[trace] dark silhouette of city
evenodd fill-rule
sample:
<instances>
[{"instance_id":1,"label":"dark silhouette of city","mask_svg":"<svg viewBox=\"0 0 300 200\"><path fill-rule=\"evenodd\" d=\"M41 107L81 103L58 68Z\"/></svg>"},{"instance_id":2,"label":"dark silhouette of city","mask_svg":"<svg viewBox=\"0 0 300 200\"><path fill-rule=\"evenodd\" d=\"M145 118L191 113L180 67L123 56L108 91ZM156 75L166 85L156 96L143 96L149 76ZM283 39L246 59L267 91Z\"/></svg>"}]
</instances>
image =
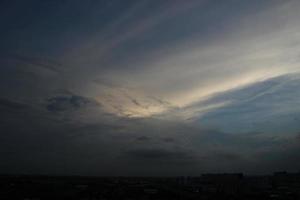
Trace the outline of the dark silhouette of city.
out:
<instances>
[{"instance_id":1,"label":"dark silhouette of city","mask_svg":"<svg viewBox=\"0 0 300 200\"><path fill-rule=\"evenodd\" d=\"M117 200L128 199L146 200L150 199L169 200L174 199L179 200L187 199L194 200L198 199L213 200L253 200L263 200L267 199L282 200L296 200L300 198L300 173L276 172L272 175L248 176L238 173L210 174L205 174L195 177L188 177L184 176L180 177L96 177L74 176L12 175L4 175L0 176L0 199L62 199Z\"/></svg>"}]
</instances>

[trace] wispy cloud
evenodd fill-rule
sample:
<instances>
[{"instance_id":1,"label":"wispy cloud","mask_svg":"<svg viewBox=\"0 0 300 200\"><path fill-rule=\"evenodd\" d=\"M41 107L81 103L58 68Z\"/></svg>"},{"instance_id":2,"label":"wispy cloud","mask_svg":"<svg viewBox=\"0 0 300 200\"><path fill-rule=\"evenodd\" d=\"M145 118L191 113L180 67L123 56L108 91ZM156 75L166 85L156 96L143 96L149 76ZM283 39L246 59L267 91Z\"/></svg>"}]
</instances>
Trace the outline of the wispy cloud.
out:
<instances>
[{"instance_id":1,"label":"wispy cloud","mask_svg":"<svg viewBox=\"0 0 300 200\"><path fill-rule=\"evenodd\" d=\"M134 116L148 116L163 112L174 107L187 107L198 101L202 101L217 93L228 91L274 77L299 71L297 60L300 48L297 41L299 37L298 33L299 27L296 19L298 15L296 9L298 2L284 2L275 4L243 16L240 12L235 16L238 20L223 21L229 25L220 29L224 33L215 38L213 36L202 38L200 29L191 36L173 41L167 46L149 51L145 50L144 56L139 52L129 51L128 57L134 57L136 61L126 60L122 63L109 62L105 59L99 58L104 53L114 57L116 55L110 49L126 48L126 41L133 40L137 37L146 38L147 32L155 31L158 26L166 31L161 25L167 24L167 20L171 20L180 16L184 20L204 8L200 6L210 6L208 2L194 2L190 3L166 3L157 8L158 15L136 13L135 21L128 24L123 32L114 34L109 40L98 43L97 37L91 39L90 43L95 46L91 49L78 47L78 59L87 59L83 63L72 56L70 63L79 66L88 64L92 73L85 75L94 77L99 80L103 77L115 87L107 88L86 85L85 89L91 92L97 91L94 95L101 96L107 92L112 96L106 106L111 108L110 104L128 111L127 115ZM159 97L162 101L151 100L150 96ZM196 25L198 18L188 22L192 25ZM205 23L201 29L209 28L209 23ZM285 13L289 13L288 17L281 17ZM159 35L152 35L159 40ZM144 42L145 48L150 44ZM102 65L110 66L102 69ZM152 106L158 103L162 106ZM114 113L114 109L107 109ZM138 6L145 7L144 3ZM84 55L88 54L88 60ZM166 101L172 106L166 105ZM279 28L275 24L280 24ZM130 87L130 91L125 89ZM138 15L142 17L137 19Z\"/></svg>"}]
</instances>

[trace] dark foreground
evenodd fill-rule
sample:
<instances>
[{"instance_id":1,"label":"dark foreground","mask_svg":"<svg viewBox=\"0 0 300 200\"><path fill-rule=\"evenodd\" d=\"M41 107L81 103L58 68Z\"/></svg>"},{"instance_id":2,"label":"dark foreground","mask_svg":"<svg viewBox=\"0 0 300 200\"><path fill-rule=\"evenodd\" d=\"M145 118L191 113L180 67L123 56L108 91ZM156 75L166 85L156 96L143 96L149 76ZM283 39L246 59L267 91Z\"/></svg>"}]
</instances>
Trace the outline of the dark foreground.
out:
<instances>
[{"instance_id":1,"label":"dark foreground","mask_svg":"<svg viewBox=\"0 0 300 200\"><path fill-rule=\"evenodd\" d=\"M190 199L225 200L229 199L246 200L272 199L293 200L300 200L300 173L291 173L280 172L270 176L243 176L243 174L207 174L197 177L161 177L157 178L133 177L79 177L47 176L0 176L0 199L69 199L80 199L123 200L135 199L139 200L154 199L171 200Z\"/></svg>"}]
</instances>

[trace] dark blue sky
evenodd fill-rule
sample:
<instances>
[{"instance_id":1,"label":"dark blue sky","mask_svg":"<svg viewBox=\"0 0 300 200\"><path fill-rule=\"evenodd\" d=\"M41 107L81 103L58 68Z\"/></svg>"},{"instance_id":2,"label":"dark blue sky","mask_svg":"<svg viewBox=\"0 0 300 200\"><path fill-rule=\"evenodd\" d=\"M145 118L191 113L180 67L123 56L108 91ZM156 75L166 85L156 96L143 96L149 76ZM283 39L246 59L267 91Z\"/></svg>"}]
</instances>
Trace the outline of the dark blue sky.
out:
<instances>
[{"instance_id":1,"label":"dark blue sky","mask_svg":"<svg viewBox=\"0 0 300 200\"><path fill-rule=\"evenodd\" d=\"M89 175L198 175L205 172L224 172L269 173L279 170L299 171L300 167L300 124L300 94L298 90L300 85L299 64L300 47L299 2L295 0L279 1L265 1L163 0L132 0L44 1L1 1L0 6L0 130L0 173L72 174Z\"/></svg>"}]
</instances>

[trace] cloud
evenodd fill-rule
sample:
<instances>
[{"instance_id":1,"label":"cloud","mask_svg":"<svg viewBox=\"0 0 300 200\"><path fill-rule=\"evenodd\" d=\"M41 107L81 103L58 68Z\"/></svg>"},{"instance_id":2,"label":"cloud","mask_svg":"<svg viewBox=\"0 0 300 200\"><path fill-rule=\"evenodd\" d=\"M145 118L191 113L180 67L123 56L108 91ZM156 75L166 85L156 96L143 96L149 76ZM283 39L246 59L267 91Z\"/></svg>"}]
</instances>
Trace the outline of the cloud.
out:
<instances>
[{"instance_id":1,"label":"cloud","mask_svg":"<svg viewBox=\"0 0 300 200\"><path fill-rule=\"evenodd\" d=\"M201 5L205 1L175 2L160 2L160 3L145 1L141 1L128 8L125 11L123 15L117 16L117 20L113 21L111 25L104 30L101 29L97 31L96 37L91 37L85 38L76 46L75 51L65 53L67 58L76 58L76 61L80 63L88 60L97 61L99 58L110 57L111 53L115 51L130 41L133 41L143 36L165 22L185 12ZM147 11L147 6L152 7L152 12Z\"/></svg>"},{"instance_id":2,"label":"cloud","mask_svg":"<svg viewBox=\"0 0 300 200\"><path fill-rule=\"evenodd\" d=\"M95 101L90 99L82 96L75 95L72 95L68 96L56 96L48 99L48 101L47 110L53 112L61 112L66 111L77 110L84 107L88 105L100 105Z\"/></svg>"},{"instance_id":3,"label":"cloud","mask_svg":"<svg viewBox=\"0 0 300 200\"><path fill-rule=\"evenodd\" d=\"M224 4L217 4L208 1L197 3L196 1L188 5L197 4L195 8L179 2L172 4L166 3L162 5L153 3L155 13L157 8L162 11L174 10L174 12L163 12L156 16L136 12L135 20L127 22L129 26L124 26L125 31L119 34L112 35L108 43L102 44L103 39L100 34L96 34L94 38L89 37L92 48L85 48L85 41L78 41L78 57L65 58L69 66L74 66L75 71L82 71L80 66L88 66L84 73L78 73L78 79L97 80L104 80L115 87L92 86L87 84L83 90L90 92L91 96L99 98L108 112L129 117L144 117L153 116L159 113L163 113L173 108L180 108L192 105L196 102L203 101L217 93L229 91L281 75L299 71L297 60L299 52L298 33L299 26L296 20L299 14L295 8L299 6L297 2L253 3L232 3L232 7ZM104 53L110 56L111 61L99 58ZM113 94L107 102L104 98L106 93ZM239 12L231 12L235 7ZM211 27L219 27L217 32ZM131 88L124 92L120 92L125 88ZM142 52L137 46L143 46ZM113 108L122 107L122 111ZM191 32L185 33L185 28ZM290 13L285 18L286 13ZM219 104L215 106L223 106Z\"/></svg>"},{"instance_id":4,"label":"cloud","mask_svg":"<svg viewBox=\"0 0 300 200\"><path fill-rule=\"evenodd\" d=\"M185 174L194 175L209 171L227 171L234 170L246 172L267 172L263 166L280 161L286 154L291 155L291 159L286 161L286 167L297 155L297 145L292 144L287 140L263 133L256 133L240 134L202 127L197 124L189 122L149 118L138 119L134 118L124 118L112 115L105 117L101 110L97 110L100 114L90 120L81 120L70 123L64 120L60 121L52 121L47 112L40 113L38 118L32 113L24 119L22 115L14 115L13 122L2 127L3 133L0 137L5 149L2 153L2 159L10 157L8 165L22 162L25 167L21 170L16 167L11 168L10 171L27 171L31 169L38 170L39 163L38 159L48 159L43 169L49 172L58 171L62 173L72 173L76 171L85 174L93 173L102 175L109 172L113 175L149 175L151 170L154 174L169 175L180 175ZM81 103L79 108L71 104L66 107L70 110L79 110L87 105ZM14 151L16 143L22 151ZM116 172L110 172L116 166L120 167ZM264 163L260 169L256 168L259 163ZM81 165L83 162L89 166L88 168ZM64 168L58 161L66 164ZM70 118L77 118L71 114ZM290 150L285 151L283 147Z\"/></svg>"},{"instance_id":5,"label":"cloud","mask_svg":"<svg viewBox=\"0 0 300 200\"><path fill-rule=\"evenodd\" d=\"M6 109L20 111L18 110L23 110L29 107L28 106L28 105L18 102L14 101L8 99L0 98L0 108L2 108Z\"/></svg>"},{"instance_id":6,"label":"cloud","mask_svg":"<svg viewBox=\"0 0 300 200\"><path fill-rule=\"evenodd\" d=\"M35 67L39 67L44 68L53 72L59 73L62 66L60 63L44 58L31 57L29 56L21 55L14 53L15 54L2 55L1 57L6 60L15 62L21 64L23 68L25 63L25 65L29 65Z\"/></svg>"},{"instance_id":7,"label":"cloud","mask_svg":"<svg viewBox=\"0 0 300 200\"><path fill-rule=\"evenodd\" d=\"M136 140L139 141L147 141L151 140L151 138L146 136L139 136L141 137L137 137Z\"/></svg>"},{"instance_id":8,"label":"cloud","mask_svg":"<svg viewBox=\"0 0 300 200\"><path fill-rule=\"evenodd\" d=\"M299 5L298 1L230 1L226 2L204 1L146 1L136 2L111 1L112 3L70 4L61 3L50 6L43 6L41 13L47 13L41 21L34 11L28 15L21 12L20 17L3 17L13 30L3 29L2 34L1 57L0 87L1 91L0 106L1 111L0 163L6 163L6 169L16 172L31 172L64 173L99 174L104 175L115 170L112 175L126 175L133 174L148 175L152 172L163 175L198 174L207 171L230 171L242 169L247 172L268 172L278 166L296 170L298 166L299 150L299 136L295 136L299 131L300 110L299 75L289 75L299 70ZM38 5L29 3L23 6L40 10ZM12 48L27 54L9 54ZM10 16L16 12L1 12ZM16 10L12 4L11 10Z\"/></svg>"},{"instance_id":9,"label":"cloud","mask_svg":"<svg viewBox=\"0 0 300 200\"><path fill-rule=\"evenodd\" d=\"M175 139L171 137L166 137L162 139L163 141L167 143L171 143L175 141Z\"/></svg>"},{"instance_id":10,"label":"cloud","mask_svg":"<svg viewBox=\"0 0 300 200\"><path fill-rule=\"evenodd\" d=\"M299 74L289 75L281 76L256 83L239 89L233 90L218 94L207 100L194 105L190 110L195 110L199 107L205 106L207 104L212 104L229 101L230 103L222 107L218 108L199 116L196 121L204 125L216 126L225 131L234 132L243 132L247 131L254 132L280 132L278 133L286 132L286 135L295 132L299 129L298 120L300 114L299 103L300 94L297 89L300 85Z\"/></svg>"},{"instance_id":11,"label":"cloud","mask_svg":"<svg viewBox=\"0 0 300 200\"><path fill-rule=\"evenodd\" d=\"M162 149L135 149L137 150L132 150L125 153L128 155L128 156L133 158L137 161L139 161L141 158L141 162L145 160L143 159L150 160L156 160L157 163L159 161L157 160L164 161L177 161L184 160L186 161L191 159L193 157L187 152L177 151L173 151Z\"/></svg>"},{"instance_id":12,"label":"cloud","mask_svg":"<svg viewBox=\"0 0 300 200\"><path fill-rule=\"evenodd\" d=\"M242 157L239 153L231 152L217 152L205 158L209 159L213 159L211 158L218 160L218 161L233 162L237 162L242 161L243 157L243 155Z\"/></svg>"}]
</instances>

